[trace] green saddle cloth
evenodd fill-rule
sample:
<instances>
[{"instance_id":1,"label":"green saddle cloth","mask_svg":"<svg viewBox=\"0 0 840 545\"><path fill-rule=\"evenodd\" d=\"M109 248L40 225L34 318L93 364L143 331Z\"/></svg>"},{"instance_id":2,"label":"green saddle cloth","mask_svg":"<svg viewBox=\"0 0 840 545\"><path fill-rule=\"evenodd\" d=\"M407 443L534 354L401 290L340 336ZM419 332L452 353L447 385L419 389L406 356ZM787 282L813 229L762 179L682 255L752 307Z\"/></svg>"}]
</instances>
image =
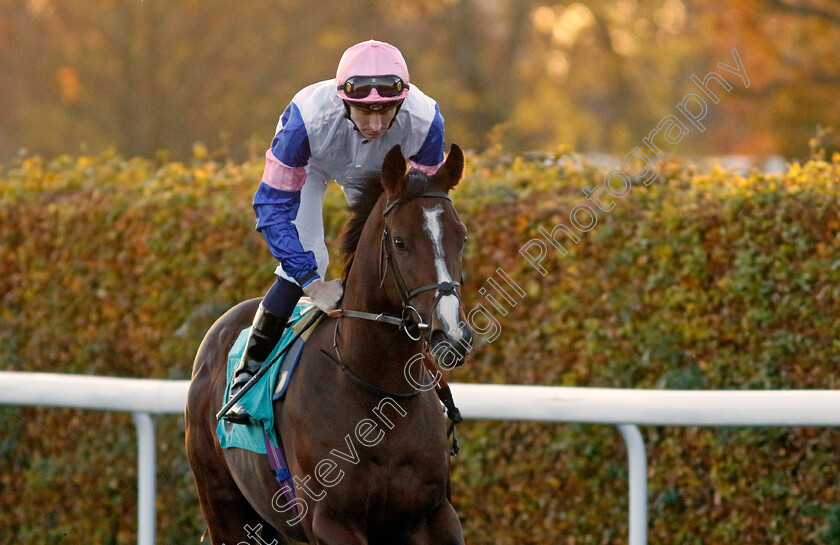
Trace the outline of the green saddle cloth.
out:
<instances>
[{"instance_id":1,"label":"green saddle cloth","mask_svg":"<svg viewBox=\"0 0 840 545\"><path fill-rule=\"evenodd\" d=\"M309 318L317 309L309 298L302 298L294 310L290 319L290 323L277 345L267 358L265 365L272 365L269 371L265 373L255 385L239 400L254 420L248 424L234 424L222 419L218 424L216 430L222 448L242 448L263 454L267 454L266 437L270 440L274 446L279 446L274 424L273 397L282 366L280 362L275 363L279 354L303 326L307 323ZM227 378L223 402L228 400L231 379L244 351L250 327L240 332L228 355L227 364ZM297 355L291 352L281 357ZM286 385L290 377L284 376ZM307 333L311 332L315 328L310 328Z\"/></svg>"}]
</instances>

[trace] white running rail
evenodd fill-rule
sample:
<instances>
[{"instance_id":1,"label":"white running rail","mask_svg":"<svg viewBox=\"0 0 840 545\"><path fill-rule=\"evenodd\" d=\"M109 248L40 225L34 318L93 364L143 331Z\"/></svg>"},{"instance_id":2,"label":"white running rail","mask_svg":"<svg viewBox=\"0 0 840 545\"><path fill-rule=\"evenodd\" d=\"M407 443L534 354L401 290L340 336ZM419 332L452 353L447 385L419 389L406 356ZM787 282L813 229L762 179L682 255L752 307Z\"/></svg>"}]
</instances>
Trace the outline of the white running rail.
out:
<instances>
[{"instance_id":1,"label":"white running rail","mask_svg":"<svg viewBox=\"0 0 840 545\"><path fill-rule=\"evenodd\" d=\"M471 384L451 384L453 395L465 419L611 424L617 426L627 446L629 463L629 545L647 544L647 485L645 444L637 425L674 426L808 426L831 427L840 426L840 390L712 391L653 390ZM131 412L138 434L138 545L155 545L155 444L152 414L183 414L189 381L112 378L94 376L0 371L0 405L71 407L84 409Z\"/></svg>"}]
</instances>

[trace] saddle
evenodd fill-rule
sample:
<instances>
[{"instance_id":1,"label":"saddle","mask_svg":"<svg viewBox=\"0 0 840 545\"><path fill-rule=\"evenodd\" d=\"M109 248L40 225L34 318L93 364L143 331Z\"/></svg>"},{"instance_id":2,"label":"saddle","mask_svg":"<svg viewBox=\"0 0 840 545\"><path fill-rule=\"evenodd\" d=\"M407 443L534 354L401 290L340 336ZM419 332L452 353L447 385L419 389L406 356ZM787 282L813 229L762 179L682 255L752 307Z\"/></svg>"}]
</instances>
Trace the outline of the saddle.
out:
<instances>
[{"instance_id":1,"label":"saddle","mask_svg":"<svg viewBox=\"0 0 840 545\"><path fill-rule=\"evenodd\" d=\"M224 420L219 421L216 431L222 448L241 448L271 456L271 451L279 448L279 441L275 430L273 402L284 397L300 359L303 348L315 326L300 334L312 315L317 309L311 299L304 297L299 302L280 341L263 364L270 367L268 371L240 400L253 419L250 424L234 424ZM456 425L463 419L454 403L448 384L442 379L436 390L450 420L448 432L452 442L451 454L457 454L459 448L454 434ZM223 399L228 399L231 378L244 350L250 327L241 331L228 354L226 387ZM434 374L434 365L427 357L424 362ZM280 355L291 341L291 346Z\"/></svg>"},{"instance_id":2,"label":"saddle","mask_svg":"<svg viewBox=\"0 0 840 545\"><path fill-rule=\"evenodd\" d=\"M292 376L298 364L303 347L314 327L298 335L317 309L310 299L303 297L299 302L293 312L286 330L281 339L266 360L265 365L270 367L268 371L240 400L252 417L252 422L248 424L233 424L221 419L216 430L222 448L242 448L263 454L267 453L267 442L276 447L279 443L274 428L274 418L273 401L280 399L285 395ZM242 330L228 353L226 386L223 400L227 399L233 372L243 353L250 327ZM290 347L285 347L294 339Z\"/></svg>"}]
</instances>

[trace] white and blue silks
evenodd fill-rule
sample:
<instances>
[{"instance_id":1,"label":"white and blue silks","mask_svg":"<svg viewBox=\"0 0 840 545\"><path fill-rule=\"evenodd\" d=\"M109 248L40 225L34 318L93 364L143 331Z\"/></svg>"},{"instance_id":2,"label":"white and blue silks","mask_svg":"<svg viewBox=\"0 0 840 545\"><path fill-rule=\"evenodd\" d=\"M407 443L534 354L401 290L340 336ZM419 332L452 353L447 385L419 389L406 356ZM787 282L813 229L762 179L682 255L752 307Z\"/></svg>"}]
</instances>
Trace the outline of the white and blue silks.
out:
<instances>
[{"instance_id":1,"label":"white and blue silks","mask_svg":"<svg viewBox=\"0 0 840 545\"><path fill-rule=\"evenodd\" d=\"M280 263L275 272L278 276L303 286L324 277L329 260L325 243L322 210L328 181L335 180L341 185L347 200L352 203L358 191L354 187L359 181L379 172L386 154L394 146L399 144L412 167L433 174L444 160L444 121L435 102L413 85L389 129L378 139L366 139L356 130L352 121L347 117L344 103L337 95L334 79L307 86L297 94L281 116L271 147L266 153L266 165L262 180L254 198L254 207L257 217L256 227L264 236L273 255Z\"/></svg>"}]
</instances>

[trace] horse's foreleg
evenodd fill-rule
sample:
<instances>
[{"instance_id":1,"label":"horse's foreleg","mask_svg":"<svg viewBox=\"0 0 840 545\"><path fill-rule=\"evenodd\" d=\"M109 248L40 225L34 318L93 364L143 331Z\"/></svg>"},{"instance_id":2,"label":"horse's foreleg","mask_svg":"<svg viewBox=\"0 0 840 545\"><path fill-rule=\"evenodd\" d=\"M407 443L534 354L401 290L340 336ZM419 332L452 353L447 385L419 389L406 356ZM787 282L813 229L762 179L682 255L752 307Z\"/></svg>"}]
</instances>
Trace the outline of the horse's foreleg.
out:
<instances>
[{"instance_id":1,"label":"horse's foreleg","mask_svg":"<svg viewBox=\"0 0 840 545\"><path fill-rule=\"evenodd\" d=\"M194 437L188 443L188 457L193 468L200 506L208 527L211 545L233 545L244 542L249 544L260 543L279 545L287 542L280 534L259 516L240 491L227 469L224 462L212 446L212 439ZM196 443L200 444L206 448L200 448Z\"/></svg>"},{"instance_id":2,"label":"horse's foreleg","mask_svg":"<svg viewBox=\"0 0 840 545\"><path fill-rule=\"evenodd\" d=\"M210 409L203 407L194 398L188 403L186 415L187 427L186 453L193 472L200 506L208 528L212 545L235 545L239 543L264 543L278 545L286 542L282 536L256 513L237 486L229 471L225 461L216 447L214 433L205 421L195 422L197 413L191 409L195 406L201 407L203 415L210 415Z\"/></svg>"},{"instance_id":3,"label":"horse's foreleg","mask_svg":"<svg viewBox=\"0 0 840 545\"><path fill-rule=\"evenodd\" d=\"M439 508L429 515L424 523L405 540L406 545L465 545L463 533L460 521L456 512L449 501L445 501Z\"/></svg>"},{"instance_id":4,"label":"horse's foreleg","mask_svg":"<svg viewBox=\"0 0 840 545\"><path fill-rule=\"evenodd\" d=\"M329 508L324 505L319 504L314 511L312 523L312 532L314 535L314 544L321 545L368 545L368 539L361 530L354 528L349 524L336 516Z\"/></svg>"}]
</instances>

